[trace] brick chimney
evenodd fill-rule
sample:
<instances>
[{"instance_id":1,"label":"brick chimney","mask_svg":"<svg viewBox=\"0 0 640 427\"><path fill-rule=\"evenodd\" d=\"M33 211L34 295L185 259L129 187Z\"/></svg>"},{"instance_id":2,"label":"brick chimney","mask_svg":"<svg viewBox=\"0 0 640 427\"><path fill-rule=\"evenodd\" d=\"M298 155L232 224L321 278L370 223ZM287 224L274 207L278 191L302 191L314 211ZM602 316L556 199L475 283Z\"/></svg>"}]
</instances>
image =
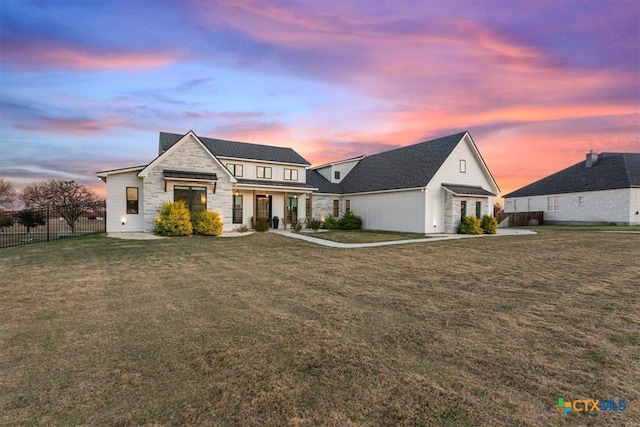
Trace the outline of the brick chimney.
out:
<instances>
[{"instance_id":1,"label":"brick chimney","mask_svg":"<svg viewBox=\"0 0 640 427\"><path fill-rule=\"evenodd\" d=\"M586 165L585 163L586 168L589 168L596 164L598 157L597 153L594 153L593 150L590 150L590 152L586 154Z\"/></svg>"}]
</instances>

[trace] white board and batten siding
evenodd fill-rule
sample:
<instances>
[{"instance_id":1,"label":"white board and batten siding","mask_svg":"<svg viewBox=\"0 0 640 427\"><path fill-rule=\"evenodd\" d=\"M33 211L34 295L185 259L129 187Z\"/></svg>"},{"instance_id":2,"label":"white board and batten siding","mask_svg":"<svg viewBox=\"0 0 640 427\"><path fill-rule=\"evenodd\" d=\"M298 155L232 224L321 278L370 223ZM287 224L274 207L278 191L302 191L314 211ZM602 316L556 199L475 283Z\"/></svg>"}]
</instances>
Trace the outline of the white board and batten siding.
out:
<instances>
[{"instance_id":1,"label":"white board and batten siding","mask_svg":"<svg viewBox=\"0 0 640 427\"><path fill-rule=\"evenodd\" d=\"M144 220L143 207L143 184L142 179L137 176L139 170L127 172L109 174L107 181L107 201L108 199L107 209L106 228L107 232L138 232L143 230ZM127 187L138 187L138 214L127 214L127 210L126 191ZM123 226L122 222L123 218L125 222Z\"/></svg>"},{"instance_id":2,"label":"white board and batten siding","mask_svg":"<svg viewBox=\"0 0 640 427\"><path fill-rule=\"evenodd\" d=\"M362 194L344 195L343 200L350 200L351 210L363 219L363 228L372 230L425 233L425 193L419 189L391 191L368 194Z\"/></svg>"}]
</instances>

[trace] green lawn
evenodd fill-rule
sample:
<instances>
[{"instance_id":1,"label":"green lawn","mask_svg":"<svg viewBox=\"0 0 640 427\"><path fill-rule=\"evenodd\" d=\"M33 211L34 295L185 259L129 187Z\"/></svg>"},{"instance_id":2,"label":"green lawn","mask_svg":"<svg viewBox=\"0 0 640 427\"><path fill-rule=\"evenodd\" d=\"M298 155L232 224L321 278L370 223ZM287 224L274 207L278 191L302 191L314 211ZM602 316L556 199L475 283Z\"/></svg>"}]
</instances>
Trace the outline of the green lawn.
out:
<instances>
[{"instance_id":1,"label":"green lawn","mask_svg":"<svg viewBox=\"0 0 640 427\"><path fill-rule=\"evenodd\" d=\"M348 250L332 249L270 233L223 239L198 237L137 241L90 237L0 250L0 425L378 425L527 426L640 425L640 291L640 234L544 231L537 235L467 239ZM557 399L626 399L628 408L624 413L572 414L565 418L552 408Z\"/></svg>"}]
</instances>

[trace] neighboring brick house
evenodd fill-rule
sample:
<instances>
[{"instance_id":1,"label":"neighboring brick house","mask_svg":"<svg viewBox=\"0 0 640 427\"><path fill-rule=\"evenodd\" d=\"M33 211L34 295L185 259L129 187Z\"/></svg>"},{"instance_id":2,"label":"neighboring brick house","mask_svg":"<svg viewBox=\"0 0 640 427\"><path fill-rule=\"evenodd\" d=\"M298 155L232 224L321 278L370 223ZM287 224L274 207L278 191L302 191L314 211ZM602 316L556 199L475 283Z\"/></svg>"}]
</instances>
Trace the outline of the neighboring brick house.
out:
<instances>
[{"instance_id":1,"label":"neighboring brick house","mask_svg":"<svg viewBox=\"0 0 640 427\"><path fill-rule=\"evenodd\" d=\"M159 156L148 165L98 172L97 176L107 183L107 232L152 231L155 219L163 203L183 199L192 210L216 210L223 216L225 233L243 224L251 227L253 218L279 216L281 229L293 221L341 215L350 210L363 217L363 227L369 229L425 233L454 232L462 216L490 214L499 189L468 132L461 133L377 154L344 160L310 168L310 164L293 149L198 137L191 131L184 135L160 133Z\"/></svg>"},{"instance_id":2,"label":"neighboring brick house","mask_svg":"<svg viewBox=\"0 0 640 427\"><path fill-rule=\"evenodd\" d=\"M505 213L544 211L544 222L550 224L604 224L613 223L623 225L640 225L640 153L597 153L589 152L585 160L510 193L505 196Z\"/></svg>"}]
</instances>

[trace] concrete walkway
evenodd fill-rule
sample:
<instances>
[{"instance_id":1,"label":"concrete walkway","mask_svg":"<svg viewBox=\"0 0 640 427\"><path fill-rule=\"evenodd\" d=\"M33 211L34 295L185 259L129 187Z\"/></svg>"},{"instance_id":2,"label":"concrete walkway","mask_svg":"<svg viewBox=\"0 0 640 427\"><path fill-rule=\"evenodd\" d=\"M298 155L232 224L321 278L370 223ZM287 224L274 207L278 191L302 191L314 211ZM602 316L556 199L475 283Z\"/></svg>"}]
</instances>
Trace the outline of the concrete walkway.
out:
<instances>
[{"instance_id":1,"label":"concrete walkway","mask_svg":"<svg viewBox=\"0 0 640 427\"><path fill-rule=\"evenodd\" d=\"M291 238L297 239L324 246L336 248L363 248L414 243L424 243L448 240L471 238L498 237L502 236L525 235L532 235L537 233L531 230L521 229L498 229L496 235L473 235L451 234L439 234L433 237L425 238L401 240L377 242L365 243L344 243L336 242L320 238L313 237L313 233L294 233L289 230L270 230L270 232Z\"/></svg>"}]
</instances>

